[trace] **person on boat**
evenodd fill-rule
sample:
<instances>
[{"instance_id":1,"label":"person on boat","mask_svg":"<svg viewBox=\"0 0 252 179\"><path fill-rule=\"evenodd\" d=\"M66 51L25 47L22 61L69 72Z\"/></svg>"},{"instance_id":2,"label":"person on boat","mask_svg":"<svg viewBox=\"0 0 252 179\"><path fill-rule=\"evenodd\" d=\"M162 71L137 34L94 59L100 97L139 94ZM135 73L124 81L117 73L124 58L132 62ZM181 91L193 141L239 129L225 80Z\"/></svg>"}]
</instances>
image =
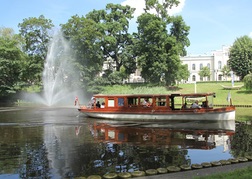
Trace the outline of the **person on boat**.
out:
<instances>
[{"instance_id":1,"label":"person on boat","mask_svg":"<svg viewBox=\"0 0 252 179\"><path fill-rule=\"evenodd\" d=\"M97 108L101 108L100 102L98 101L97 100L96 106Z\"/></svg>"},{"instance_id":2,"label":"person on boat","mask_svg":"<svg viewBox=\"0 0 252 179\"><path fill-rule=\"evenodd\" d=\"M96 101L95 97L92 97L89 103L91 106L94 106L96 102Z\"/></svg>"},{"instance_id":3,"label":"person on boat","mask_svg":"<svg viewBox=\"0 0 252 179\"><path fill-rule=\"evenodd\" d=\"M150 107L150 103L148 98L145 98L142 104L146 107Z\"/></svg>"},{"instance_id":4,"label":"person on boat","mask_svg":"<svg viewBox=\"0 0 252 179\"><path fill-rule=\"evenodd\" d=\"M101 107L101 108L105 108L105 102L102 102Z\"/></svg>"},{"instance_id":5,"label":"person on boat","mask_svg":"<svg viewBox=\"0 0 252 179\"><path fill-rule=\"evenodd\" d=\"M198 104L198 100L196 100L192 105L191 107L194 108L200 108L202 107Z\"/></svg>"},{"instance_id":6,"label":"person on boat","mask_svg":"<svg viewBox=\"0 0 252 179\"><path fill-rule=\"evenodd\" d=\"M188 109L187 105L186 101L182 107L182 109Z\"/></svg>"}]
</instances>

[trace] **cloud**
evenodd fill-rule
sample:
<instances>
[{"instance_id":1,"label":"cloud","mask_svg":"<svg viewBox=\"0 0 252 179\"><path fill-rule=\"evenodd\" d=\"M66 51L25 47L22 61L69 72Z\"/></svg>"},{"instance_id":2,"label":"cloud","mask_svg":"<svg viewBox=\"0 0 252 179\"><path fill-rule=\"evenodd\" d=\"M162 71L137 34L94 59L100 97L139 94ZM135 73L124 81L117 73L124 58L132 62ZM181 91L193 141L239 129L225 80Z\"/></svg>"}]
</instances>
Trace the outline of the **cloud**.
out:
<instances>
[{"instance_id":1,"label":"cloud","mask_svg":"<svg viewBox=\"0 0 252 179\"><path fill-rule=\"evenodd\" d=\"M137 17L143 13L144 13L145 4L145 0L124 0L126 1L122 2L122 5L128 5L134 8L136 8L134 15L136 17ZM180 0L180 2L178 6L176 8L175 6L171 9L169 9L169 15L173 15L181 12L183 8L185 5L185 0ZM162 0L157 0L161 3L162 3Z\"/></svg>"}]
</instances>

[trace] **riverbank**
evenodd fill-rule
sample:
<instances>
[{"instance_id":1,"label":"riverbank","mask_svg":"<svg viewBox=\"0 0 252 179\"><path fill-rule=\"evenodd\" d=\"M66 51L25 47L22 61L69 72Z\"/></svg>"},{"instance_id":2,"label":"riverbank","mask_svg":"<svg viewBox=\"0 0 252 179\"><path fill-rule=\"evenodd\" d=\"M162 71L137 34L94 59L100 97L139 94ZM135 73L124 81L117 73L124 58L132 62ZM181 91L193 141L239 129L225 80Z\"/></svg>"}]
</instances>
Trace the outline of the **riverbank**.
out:
<instances>
[{"instance_id":1,"label":"riverbank","mask_svg":"<svg viewBox=\"0 0 252 179\"><path fill-rule=\"evenodd\" d=\"M138 177L138 179L168 179L166 178L173 179L200 179L206 178L209 176L211 176L217 178L216 175L219 174L226 174L230 172L238 172L239 175L239 170L243 169L247 169L249 167L250 167L249 169L252 169L252 161L249 162L246 162L228 165L225 165L216 167L206 168L194 170L180 172L164 174L160 175L146 176L142 177Z\"/></svg>"}]
</instances>

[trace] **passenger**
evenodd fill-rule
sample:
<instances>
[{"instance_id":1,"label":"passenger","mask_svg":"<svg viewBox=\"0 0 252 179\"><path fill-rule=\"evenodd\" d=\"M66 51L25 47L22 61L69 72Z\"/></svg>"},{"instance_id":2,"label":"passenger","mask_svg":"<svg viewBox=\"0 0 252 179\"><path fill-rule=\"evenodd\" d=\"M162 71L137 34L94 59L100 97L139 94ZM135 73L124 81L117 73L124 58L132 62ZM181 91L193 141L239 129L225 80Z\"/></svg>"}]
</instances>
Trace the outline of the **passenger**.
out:
<instances>
[{"instance_id":1,"label":"passenger","mask_svg":"<svg viewBox=\"0 0 252 179\"><path fill-rule=\"evenodd\" d=\"M150 107L150 103L148 99L149 98L145 98L142 104L146 107Z\"/></svg>"},{"instance_id":2,"label":"passenger","mask_svg":"<svg viewBox=\"0 0 252 179\"><path fill-rule=\"evenodd\" d=\"M208 101L203 101L202 103L202 107L203 107L207 108L208 106Z\"/></svg>"},{"instance_id":3,"label":"passenger","mask_svg":"<svg viewBox=\"0 0 252 179\"><path fill-rule=\"evenodd\" d=\"M92 107L93 106L94 106L96 102L96 101L95 97L92 97L90 102Z\"/></svg>"},{"instance_id":4,"label":"passenger","mask_svg":"<svg viewBox=\"0 0 252 179\"><path fill-rule=\"evenodd\" d=\"M185 103L182 107L182 109L188 109L186 101Z\"/></svg>"},{"instance_id":5,"label":"passenger","mask_svg":"<svg viewBox=\"0 0 252 179\"><path fill-rule=\"evenodd\" d=\"M100 102L98 101L97 100L96 106L97 108L101 108Z\"/></svg>"},{"instance_id":6,"label":"passenger","mask_svg":"<svg viewBox=\"0 0 252 179\"><path fill-rule=\"evenodd\" d=\"M101 107L101 108L105 108L105 102L102 102Z\"/></svg>"},{"instance_id":7,"label":"passenger","mask_svg":"<svg viewBox=\"0 0 252 179\"><path fill-rule=\"evenodd\" d=\"M192 105L191 107L194 108L200 108L202 107L198 104L198 100L196 100Z\"/></svg>"}]
</instances>

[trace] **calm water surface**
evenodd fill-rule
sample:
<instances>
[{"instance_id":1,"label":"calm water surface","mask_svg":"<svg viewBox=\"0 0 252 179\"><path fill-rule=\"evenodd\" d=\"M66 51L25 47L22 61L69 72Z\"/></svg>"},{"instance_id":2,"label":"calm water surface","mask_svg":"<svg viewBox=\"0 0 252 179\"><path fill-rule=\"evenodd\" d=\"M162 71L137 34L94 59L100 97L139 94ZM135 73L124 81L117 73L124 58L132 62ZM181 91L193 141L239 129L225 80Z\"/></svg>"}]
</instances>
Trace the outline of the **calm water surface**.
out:
<instances>
[{"instance_id":1,"label":"calm water surface","mask_svg":"<svg viewBox=\"0 0 252 179\"><path fill-rule=\"evenodd\" d=\"M221 122L185 122L151 123L116 122L95 119L91 119L79 114L75 108L6 108L0 108L0 178L72 178L80 176L88 176L94 174L102 175L108 172L119 172L139 170L144 170L152 168L165 167L172 165L193 164L197 163L208 162L235 157L251 149L243 147L252 144L251 134L241 137L240 134L251 130L251 126L243 125L237 126L234 121L229 122L225 121Z\"/></svg>"}]
</instances>

